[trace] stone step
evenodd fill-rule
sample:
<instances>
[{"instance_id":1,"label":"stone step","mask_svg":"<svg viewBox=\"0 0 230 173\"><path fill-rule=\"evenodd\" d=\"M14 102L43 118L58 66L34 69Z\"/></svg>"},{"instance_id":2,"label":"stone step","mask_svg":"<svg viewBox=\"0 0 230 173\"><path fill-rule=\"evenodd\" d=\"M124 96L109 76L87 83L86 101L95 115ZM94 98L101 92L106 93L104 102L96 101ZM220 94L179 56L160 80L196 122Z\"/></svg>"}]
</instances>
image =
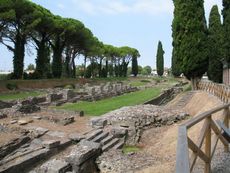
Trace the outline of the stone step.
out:
<instances>
[{"instance_id":1,"label":"stone step","mask_svg":"<svg viewBox=\"0 0 230 173\"><path fill-rule=\"evenodd\" d=\"M22 172L26 169L27 169L32 166L32 165L37 163L41 160L46 158L50 153L51 155L51 150L45 148L29 153L31 154L24 155L20 157L14 159L2 164L0 167L0 173L11 173Z\"/></svg>"},{"instance_id":2,"label":"stone step","mask_svg":"<svg viewBox=\"0 0 230 173\"><path fill-rule=\"evenodd\" d=\"M43 102L38 104L40 106L48 106L52 103L48 102Z\"/></svg>"},{"instance_id":3,"label":"stone step","mask_svg":"<svg viewBox=\"0 0 230 173\"><path fill-rule=\"evenodd\" d=\"M109 132L104 132L94 138L92 141L95 142L99 142L106 138L109 134Z\"/></svg>"},{"instance_id":4,"label":"stone step","mask_svg":"<svg viewBox=\"0 0 230 173\"><path fill-rule=\"evenodd\" d=\"M102 129L98 129L98 130L93 131L86 135L86 139L90 141L90 140L94 139L94 138L104 132L103 131Z\"/></svg>"},{"instance_id":5,"label":"stone step","mask_svg":"<svg viewBox=\"0 0 230 173\"><path fill-rule=\"evenodd\" d=\"M122 141L121 141L112 148L116 149L122 149L125 143L123 139Z\"/></svg>"},{"instance_id":6,"label":"stone step","mask_svg":"<svg viewBox=\"0 0 230 173\"><path fill-rule=\"evenodd\" d=\"M59 100L55 102L52 102L51 105L53 106L60 106L68 102L67 101L66 99L61 99L63 100Z\"/></svg>"},{"instance_id":7,"label":"stone step","mask_svg":"<svg viewBox=\"0 0 230 173\"><path fill-rule=\"evenodd\" d=\"M114 136L112 135L110 135L105 138L100 142L102 145L106 145L107 144L113 139L114 139Z\"/></svg>"},{"instance_id":8,"label":"stone step","mask_svg":"<svg viewBox=\"0 0 230 173\"><path fill-rule=\"evenodd\" d=\"M43 164L38 168L37 172L42 173L46 173L44 172L50 173L48 172L53 173L67 173L65 172L70 171L72 170L71 165L63 160L62 160L52 159L54 160L50 160ZM36 172L35 170L34 172Z\"/></svg>"},{"instance_id":9,"label":"stone step","mask_svg":"<svg viewBox=\"0 0 230 173\"><path fill-rule=\"evenodd\" d=\"M102 147L102 151L104 152L107 151L112 148L117 144L119 143L119 139L117 138L114 139L107 144Z\"/></svg>"}]
</instances>

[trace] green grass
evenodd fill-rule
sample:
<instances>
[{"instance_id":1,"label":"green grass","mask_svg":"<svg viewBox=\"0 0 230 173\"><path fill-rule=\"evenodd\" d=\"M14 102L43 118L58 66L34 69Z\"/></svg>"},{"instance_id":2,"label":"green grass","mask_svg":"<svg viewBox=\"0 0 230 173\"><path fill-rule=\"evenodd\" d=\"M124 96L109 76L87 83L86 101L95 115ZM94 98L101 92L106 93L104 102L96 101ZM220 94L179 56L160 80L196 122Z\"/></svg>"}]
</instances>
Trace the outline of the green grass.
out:
<instances>
[{"instance_id":1,"label":"green grass","mask_svg":"<svg viewBox=\"0 0 230 173\"><path fill-rule=\"evenodd\" d=\"M192 90L192 86L189 84L188 84L184 86L183 89L184 92L187 92Z\"/></svg>"},{"instance_id":2,"label":"green grass","mask_svg":"<svg viewBox=\"0 0 230 173\"><path fill-rule=\"evenodd\" d=\"M16 92L12 93L0 94L0 100L5 101L10 100L23 99L27 98L31 96L38 96L44 94L41 92L31 91L29 92Z\"/></svg>"},{"instance_id":3,"label":"green grass","mask_svg":"<svg viewBox=\"0 0 230 173\"><path fill-rule=\"evenodd\" d=\"M137 87L146 85L146 83L139 81L134 81L130 83L132 84L130 85Z\"/></svg>"},{"instance_id":4,"label":"green grass","mask_svg":"<svg viewBox=\"0 0 230 173\"><path fill-rule=\"evenodd\" d=\"M116 97L106 99L97 101L95 102L82 102L71 104L66 104L60 107L58 107L58 109L75 110L82 110L84 111L86 115L93 116L98 116L106 113L113 110L118 109L124 106L130 106L134 105L141 104L159 95L162 87L158 86L158 87L148 89L135 92Z\"/></svg>"},{"instance_id":5,"label":"green grass","mask_svg":"<svg viewBox=\"0 0 230 173\"><path fill-rule=\"evenodd\" d=\"M124 146L122 150L124 154L127 154L131 152L137 152L141 150L139 147L135 146L126 146L128 145Z\"/></svg>"}]
</instances>

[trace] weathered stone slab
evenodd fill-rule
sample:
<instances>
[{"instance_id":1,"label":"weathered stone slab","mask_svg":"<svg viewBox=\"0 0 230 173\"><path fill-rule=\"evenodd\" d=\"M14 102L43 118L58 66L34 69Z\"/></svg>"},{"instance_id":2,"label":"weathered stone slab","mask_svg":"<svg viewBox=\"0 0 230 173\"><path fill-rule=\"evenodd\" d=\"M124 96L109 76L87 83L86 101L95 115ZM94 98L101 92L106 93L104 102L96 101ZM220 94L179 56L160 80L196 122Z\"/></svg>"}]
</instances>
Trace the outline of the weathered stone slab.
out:
<instances>
[{"instance_id":1,"label":"weathered stone slab","mask_svg":"<svg viewBox=\"0 0 230 173\"><path fill-rule=\"evenodd\" d=\"M60 141L58 140L45 140L47 141L43 141L42 144L43 147L51 149L49 148L55 148L59 146L60 145Z\"/></svg>"},{"instance_id":2,"label":"weathered stone slab","mask_svg":"<svg viewBox=\"0 0 230 173\"><path fill-rule=\"evenodd\" d=\"M63 132L57 131L50 131L46 134L53 137L57 137L62 138L66 136L67 135Z\"/></svg>"},{"instance_id":3,"label":"weathered stone slab","mask_svg":"<svg viewBox=\"0 0 230 173\"><path fill-rule=\"evenodd\" d=\"M65 117L65 118L60 120L59 122L60 124L65 126L66 125L73 123L75 121L73 116L69 116L71 117Z\"/></svg>"},{"instance_id":4,"label":"weathered stone slab","mask_svg":"<svg viewBox=\"0 0 230 173\"><path fill-rule=\"evenodd\" d=\"M52 159L54 160L51 160L42 165L41 166L38 170L38 173L66 173L67 171L71 171L71 165L68 163L64 161L60 160Z\"/></svg>"},{"instance_id":5,"label":"weathered stone slab","mask_svg":"<svg viewBox=\"0 0 230 173\"><path fill-rule=\"evenodd\" d=\"M102 129L97 129L99 130L95 130L87 134L86 137L87 140L91 140L97 136L98 135L104 132L103 131Z\"/></svg>"},{"instance_id":6,"label":"weathered stone slab","mask_svg":"<svg viewBox=\"0 0 230 173\"><path fill-rule=\"evenodd\" d=\"M18 124L21 125L25 125L29 123L33 122L33 120L20 119L19 121L18 119Z\"/></svg>"},{"instance_id":7,"label":"weathered stone slab","mask_svg":"<svg viewBox=\"0 0 230 173\"><path fill-rule=\"evenodd\" d=\"M45 128L33 126L30 126L25 128L27 131L28 129L33 138L36 138L41 136L47 133L49 130Z\"/></svg>"},{"instance_id":8,"label":"weathered stone slab","mask_svg":"<svg viewBox=\"0 0 230 173\"><path fill-rule=\"evenodd\" d=\"M0 166L0 172L3 173L12 173L25 172L25 170L27 170L33 166L31 165L33 165L43 159L49 155L51 151L50 150L45 148L46 149L37 150L26 155L22 155L21 157L16 158L13 160L7 162Z\"/></svg>"},{"instance_id":9,"label":"weathered stone slab","mask_svg":"<svg viewBox=\"0 0 230 173\"><path fill-rule=\"evenodd\" d=\"M65 160L69 163L74 167L74 166L78 166L82 164L88 160L91 159L95 158L99 156L101 152L101 145L98 143L93 142L85 140L83 140L71 151L70 155L67 156Z\"/></svg>"},{"instance_id":10,"label":"weathered stone slab","mask_svg":"<svg viewBox=\"0 0 230 173\"><path fill-rule=\"evenodd\" d=\"M69 139L70 139L75 142L78 142L85 138L86 137L78 133L72 133L70 134L69 135Z\"/></svg>"},{"instance_id":11,"label":"weathered stone slab","mask_svg":"<svg viewBox=\"0 0 230 173\"><path fill-rule=\"evenodd\" d=\"M30 137L26 136L20 136L22 137L16 138L13 140L12 140L9 142L1 146L0 147L0 159L4 157L18 148L29 141L30 141Z\"/></svg>"},{"instance_id":12,"label":"weathered stone slab","mask_svg":"<svg viewBox=\"0 0 230 173\"><path fill-rule=\"evenodd\" d=\"M53 93L52 94L48 94L46 98L47 102L51 103L52 102L59 100L63 98L63 94L59 94Z\"/></svg>"},{"instance_id":13,"label":"weathered stone slab","mask_svg":"<svg viewBox=\"0 0 230 173\"><path fill-rule=\"evenodd\" d=\"M63 95L63 99L68 100L73 98L77 95L76 94L72 89L65 89L62 91Z\"/></svg>"},{"instance_id":14,"label":"weathered stone slab","mask_svg":"<svg viewBox=\"0 0 230 173\"><path fill-rule=\"evenodd\" d=\"M10 108L16 104L16 102L5 102L0 100L0 109Z\"/></svg>"},{"instance_id":15,"label":"weathered stone slab","mask_svg":"<svg viewBox=\"0 0 230 173\"><path fill-rule=\"evenodd\" d=\"M93 118L92 117L91 122L92 127L102 127L102 128L106 126L108 122L107 119L103 118Z\"/></svg>"},{"instance_id":16,"label":"weathered stone slab","mask_svg":"<svg viewBox=\"0 0 230 173\"><path fill-rule=\"evenodd\" d=\"M39 106L31 104L26 104L28 105L17 105L16 110L22 113L28 114L31 113L37 112L41 110L41 108Z\"/></svg>"},{"instance_id":17,"label":"weathered stone slab","mask_svg":"<svg viewBox=\"0 0 230 173\"><path fill-rule=\"evenodd\" d=\"M127 128L119 127L113 127L110 132L114 137L122 138L123 137L127 135L128 131L128 129Z\"/></svg>"}]
</instances>

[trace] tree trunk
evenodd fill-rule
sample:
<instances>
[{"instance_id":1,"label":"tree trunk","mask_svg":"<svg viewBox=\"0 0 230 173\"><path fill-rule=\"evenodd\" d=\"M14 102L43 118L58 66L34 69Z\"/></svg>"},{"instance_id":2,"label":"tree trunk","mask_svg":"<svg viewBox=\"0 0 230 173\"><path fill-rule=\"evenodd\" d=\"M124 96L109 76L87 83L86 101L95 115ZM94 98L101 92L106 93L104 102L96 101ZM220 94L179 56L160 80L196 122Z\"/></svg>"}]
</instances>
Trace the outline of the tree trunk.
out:
<instances>
[{"instance_id":1,"label":"tree trunk","mask_svg":"<svg viewBox=\"0 0 230 173\"><path fill-rule=\"evenodd\" d=\"M100 58L99 69L98 68L99 72L99 78L102 78L103 77L102 70L102 58Z\"/></svg>"},{"instance_id":2,"label":"tree trunk","mask_svg":"<svg viewBox=\"0 0 230 173\"><path fill-rule=\"evenodd\" d=\"M48 50L49 48L47 47L47 43L43 37L41 41L36 43L37 45L37 51L36 68L36 73L38 73L38 75L42 78L43 78L47 77L48 67L49 57L48 58L49 54Z\"/></svg>"},{"instance_id":3,"label":"tree trunk","mask_svg":"<svg viewBox=\"0 0 230 173\"><path fill-rule=\"evenodd\" d=\"M14 65L13 77L16 79L21 79L23 78L23 74L24 62L25 48L26 38L24 36L19 33L17 33L16 38L14 53L13 65Z\"/></svg>"},{"instance_id":4,"label":"tree trunk","mask_svg":"<svg viewBox=\"0 0 230 173\"><path fill-rule=\"evenodd\" d=\"M72 78L76 78L76 70L75 59L76 58L72 57L72 64L71 62L72 66Z\"/></svg>"},{"instance_id":5,"label":"tree trunk","mask_svg":"<svg viewBox=\"0 0 230 173\"><path fill-rule=\"evenodd\" d=\"M60 39L58 36L55 41L55 45L53 47L53 56L52 71L54 78L60 78L62 73L62 57L63 47L65 46L61 46Z\"/></svg>"},{"instance_id":6,"label":"tree trunk","mask_svg":"<svg viewBox=\"0 0 230 173\"><path fill-rule=\"evenodd\" d=\"M195 78L191 78L191 82L192 90L197 90L198 88L198 84L200 80L200 78L194 77Z\"/></svg>"},{"instance_id":7,"label":"tree trunk","mask_svg":"<svg viewBox=\"0 0 230 173\"><path fill-rule=\"evenodd\" d=\"M85 55L84 60L84 79L86 76L86 61L87 57Z\"/></svg>"},{"instance_id":8,"label":"tree trunk","mask_svg":"<svg viewBox=\"0 0 230 173\"><path fill-rule=\"evenodd\" d=\"M106 60L105 72L105 76L107 79L108 75L108 60Z\"/></svg>"}]
</instances>

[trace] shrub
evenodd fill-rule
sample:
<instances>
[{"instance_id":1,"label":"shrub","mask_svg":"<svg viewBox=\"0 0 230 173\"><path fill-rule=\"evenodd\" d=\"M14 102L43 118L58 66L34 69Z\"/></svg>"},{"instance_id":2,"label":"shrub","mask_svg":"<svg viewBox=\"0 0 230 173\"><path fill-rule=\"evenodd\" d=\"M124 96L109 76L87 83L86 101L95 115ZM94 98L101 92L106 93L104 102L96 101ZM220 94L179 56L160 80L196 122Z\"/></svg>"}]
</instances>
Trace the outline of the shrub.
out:
<instances>
[{"instance_id":1,"label":"shrub","mask_svg":"<svg viewBox=\"0 0 230 173\"><path fill-rule=\"evenodd\" d=\"M6 74L0 74L0 80L7 80L8 79L8 75Z\"/></svg>"},{"instance_id":2,"label":"shrub","mask_svg":"<svg viewBox=\"0 0 230 173\"><path fill-rule=\"evenodd\" d=\"M10 90L14 90L18 89L18 87L16 83L7 83L6 86L6 88Z\"/></svg>"},{"instance_id":3,"label":"shrub","mask_svg":"<svg viewBox=\"0 0 230 173\"><path fill-rule=\"evenodd\" d=\"M70 85L66 85L65 84L64 89L75 89L75 86L72 84L68 84Z\"/></svg>"},{"instance_id":4,"label":"shrub","mask_svg":"<svg viewBox=\"0 0 230 173\"><path fill-rule=\"evenodd\" d=\"M141 82L146 83L150 83L152 81L146 80L141 80Z\"/></svg>"}]
</instances>

